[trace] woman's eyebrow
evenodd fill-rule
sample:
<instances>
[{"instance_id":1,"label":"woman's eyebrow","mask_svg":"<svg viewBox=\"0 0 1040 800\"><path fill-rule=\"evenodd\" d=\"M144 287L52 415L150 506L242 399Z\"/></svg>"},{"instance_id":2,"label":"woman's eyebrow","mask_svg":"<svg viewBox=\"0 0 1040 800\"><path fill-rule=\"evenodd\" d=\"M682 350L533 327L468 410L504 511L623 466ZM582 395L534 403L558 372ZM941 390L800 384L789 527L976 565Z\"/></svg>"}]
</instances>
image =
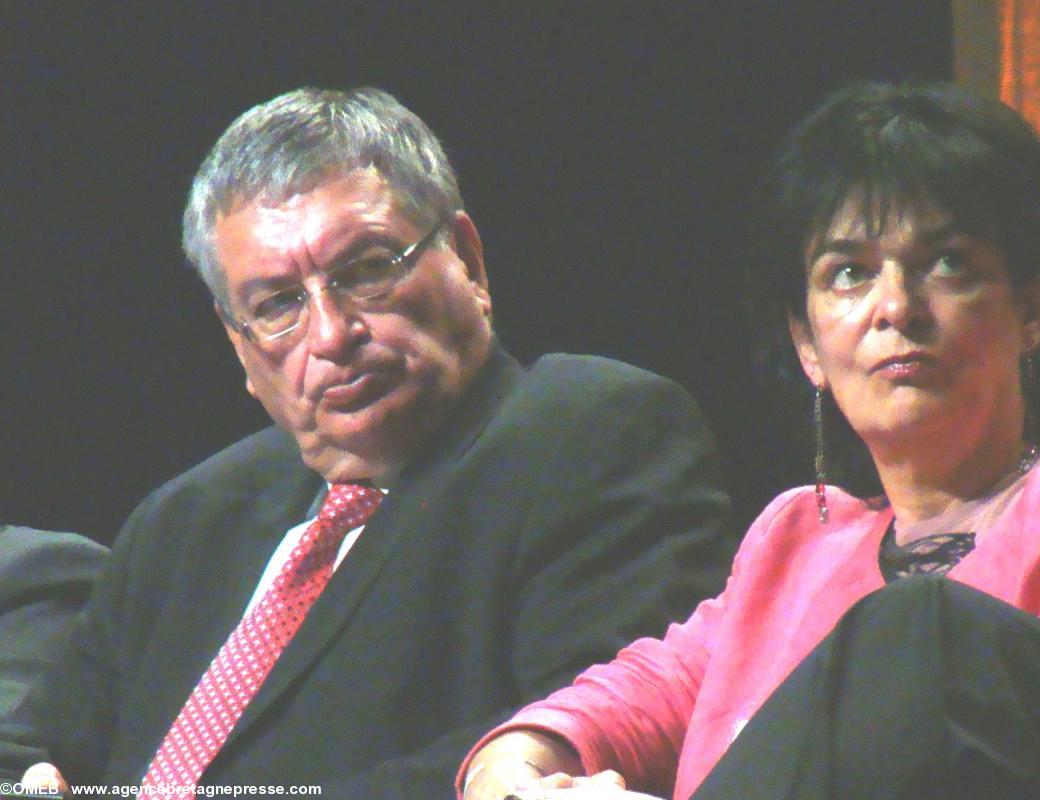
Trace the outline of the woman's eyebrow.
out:
<instances>
[{"instance_id":1,"label":"woman's eyebrow","mask_svg":"<svg viewBox=\"0 0 1040 800\"><path fill-rule=\"evenodd\" d=\"M813 263L826 253L835 253L845 255L855 255L861 253L868 246L869 238L825 238L814 246L810 254L809 263ZM912 241L913 245L932 246L965 233L951 222L942 222L932 227L916 232Z\"/></svg>"},{"instance_id":2,"label":"woman's eyebrow","mask_svg":"<svg viewBox=\"0 0 1040 800\"><path fill-rule=\"evenodd\" d=\"M925 230L920 233L915 237L921 244L932 245L941 242L959 235L965 235L963 231L956 227L953 223L947 222Z\"/></svg>"},{"instance_id":3,"label":"woman's eyebrow","mask_svg":"<svg viewBox=\"0 0 1040 800\"><path fill-rule=\"evenodd\" d=\"M834 253L846 255L855 255L861 253L867 246L867 239L831 238L827 238L816 244L810 253L808 264L814 264L823 254Z\"/></svg>"}]
</instances>

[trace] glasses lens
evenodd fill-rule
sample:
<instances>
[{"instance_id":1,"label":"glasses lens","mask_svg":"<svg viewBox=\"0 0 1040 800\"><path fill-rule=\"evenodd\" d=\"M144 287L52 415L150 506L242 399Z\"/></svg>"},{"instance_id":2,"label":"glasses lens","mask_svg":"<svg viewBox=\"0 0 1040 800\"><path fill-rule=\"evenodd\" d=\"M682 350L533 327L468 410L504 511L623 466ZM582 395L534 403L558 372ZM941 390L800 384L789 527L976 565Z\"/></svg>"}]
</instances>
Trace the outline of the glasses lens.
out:
<instances>
[{"instance_id":1,"label":"glasses lens","mask_svg":"<svg viewBox=\"0 0 1040 800\"><path fill-rule=\"evenodd\" d=\"M398 255L385 251L377 251L353 260L332 275L327 288L335 294L337 298L357 301L373 298L389 291L401 278L405 271Z\"/></svg>"},{"instance_id":2,"label":"glasses lens","mask_svg":"<svg viewBox=\"0 0 1040 800\"><path fill-rule=\"evenodd\" d=\"M306 302L305 297L298 292L286 292L277 293L269 296L257 303L249 314L249 326L262 336L267 337L275 336L290 330L298 324Z\"/></svg>"},{"instance_id":3,"label":"glasses lens","mask_svg":"<svg viewBox=\"0 0 1040 800\"><path fill-rule=\"evenodd\" d=\"M423 252L434 240L442 225L438 224L421 239L400 254L383 248L376 248L330 271L323 291L338 302L378 304L408 273ZM248 314L247 326L260 339L266 341L278 340L295 330L301 329L307 322L310 299L302 287L274 293L258 301Z\"/></svg>"}]
</instances>

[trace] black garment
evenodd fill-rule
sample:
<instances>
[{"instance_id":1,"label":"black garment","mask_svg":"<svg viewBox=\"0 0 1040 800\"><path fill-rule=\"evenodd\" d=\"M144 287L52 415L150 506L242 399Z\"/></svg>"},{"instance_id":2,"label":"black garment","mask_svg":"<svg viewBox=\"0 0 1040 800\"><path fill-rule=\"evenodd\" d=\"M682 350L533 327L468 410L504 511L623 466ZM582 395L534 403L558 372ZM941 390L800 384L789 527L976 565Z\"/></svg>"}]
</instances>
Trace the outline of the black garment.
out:
<instances>
[{"instance_id":1,"label":"black garment","mask_svg":"<svg viewBox=\"0 0 1040 800\"><path fill-rule=\"evenodd\" d=\"M32 681L38 678L62 651L75 615L81 608L96 577L100 572L108 551L103 546L76 534L51 532L5 525L0 527L0 716L8 713L23 697Z\"/></svg>"},{"instance_id":2,"label":"black garment","mask_svg":"<svg viewBox=\"0 0 1040 800\"><path fill-rule=\"evenodd\" d=\"M912 575L924 574L945 575L975 548L975 532L956 532L928 535L906 545L896 544L894 520L888 527L881 542L879 556L879 568L887 584Z\"/></svg>"},{"instance_id":3,"label":"black garment","mask_svg":"<svg viewBox=\"0 0 1040 800\"><path fill-rule=\"evenodd\" d=\"M546 355L527 370L498 350L443 431L403 471L262 685L201 781L205 785L319 785L334 800L452 798L454 771L472 742L516 708L564 684L589 663L607 658L634 636L661 633L669 621L721 588L732 556L716 452L696 405L676 384L617 362L588 357ZM138 506L116 541L110 563L86 609L70 654L8 724L0 724L0 766L17 775L31 754L10 744L42 746L71 783L133 785L140 780L157 747L206 667L237 623L273 550L289 528L305 520L325 481L302 463L294 440L273 428L244 440L162 487Z\"/></svg>"},{"instance_id":4,"label":"black garment","mask_svg":"<svg viewBox=\"0 0 1040 800\"><path fill-rule=\"evenodd\" d=\"M759 710L692 798L698 800L885 800L1035 800L1040 797L1040 620L973 588L936 576L913 576L888 585L855 605Z\"/></svg>"}]
</instances>

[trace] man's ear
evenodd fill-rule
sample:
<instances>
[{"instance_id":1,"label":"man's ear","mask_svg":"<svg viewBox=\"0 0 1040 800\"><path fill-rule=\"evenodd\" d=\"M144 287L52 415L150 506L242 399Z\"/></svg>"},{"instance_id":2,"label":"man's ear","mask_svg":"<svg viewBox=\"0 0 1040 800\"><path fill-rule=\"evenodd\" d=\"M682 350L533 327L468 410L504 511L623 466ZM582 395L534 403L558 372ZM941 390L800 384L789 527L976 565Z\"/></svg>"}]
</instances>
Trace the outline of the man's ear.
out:
<instances>
[{"instance_id":1,"label":"man's ear","mask_svg":"<svg viewBox=\"0 0 1040 800\"><path fill-rule=\"evenodd\" d=\"M821 389L827 388L826 378L821 367L817 351L808 321L797 318L789 309L787 315L789 332L803 370L812 384Z\"/></svg>"},{"instance_id":2,"label":"man's ear","mask_svg":"<svg viewBox=\"0 0 1040 800\"><path fill-rule=\"evenodd\" d=\"M228 316L219 302L215 301L213 307L215 312L220 320L229 339L235 351L236 355L246 374L246 387L247 391L252 397L256 398L256 393L246 368L245 353L246 344L241 333L232 325Z\"/></svg>"},{"instance_id":3,"label":"man's ear","mask_svg":"<svg viewBox=\"0 0 1040 800\"><path fill-rule=\"evenodd\" d=\"M465 267L471 285L485 316L491 318L492 306L484 260L482 244L479 233L473 221L465 211L459 211L454 216L451 226L453 248Z\"/></svg>"}]
</instances>

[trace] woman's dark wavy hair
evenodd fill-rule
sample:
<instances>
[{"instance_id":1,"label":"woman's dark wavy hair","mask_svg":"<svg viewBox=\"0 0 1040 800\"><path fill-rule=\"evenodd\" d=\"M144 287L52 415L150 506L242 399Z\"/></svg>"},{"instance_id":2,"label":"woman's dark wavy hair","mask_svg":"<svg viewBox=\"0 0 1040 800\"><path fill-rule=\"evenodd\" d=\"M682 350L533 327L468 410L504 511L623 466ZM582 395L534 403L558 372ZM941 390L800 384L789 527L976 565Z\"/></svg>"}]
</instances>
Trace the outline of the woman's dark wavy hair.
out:
<instances>
[{"instance_id":1,"label":"woman's dark wavy hair","mask_svg":"<svg viewBox=\"0 0 1040 800\"><path fill-rule=\"evenodd\" d=\"M750 321L756 332L756 372L797 409L795 416L807 424L798 439L812 445L811 414L813 388L802 372L789 336L787 313L806 319L806 253L811 243L826 231L839 207L852 192L862 192L864 221L872 236L881 233L889 215L929 204L949 216L957 229L986 240L1002 249L1013 285L1021 286L1037 276L1040 265L1040 138L1021 117L998 101L980 98L949 84L899 85L862 82L835 92L788 135L765 179L754 214L750 236L751 254L746 270L746 298ZM879 496L883 490L869 453L827 393L824 407L828 480L861 497ZM1036 396L1026 398L1040 419Z\"/></svg>"}]
</instances>

